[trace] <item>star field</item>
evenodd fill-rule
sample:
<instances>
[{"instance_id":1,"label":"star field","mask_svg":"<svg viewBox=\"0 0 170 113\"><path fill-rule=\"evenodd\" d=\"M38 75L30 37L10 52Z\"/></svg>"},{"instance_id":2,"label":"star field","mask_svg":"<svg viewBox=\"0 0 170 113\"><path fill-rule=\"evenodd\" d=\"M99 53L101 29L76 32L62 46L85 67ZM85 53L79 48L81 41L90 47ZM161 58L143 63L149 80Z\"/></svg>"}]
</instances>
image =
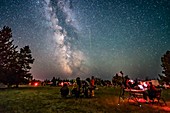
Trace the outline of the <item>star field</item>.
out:
<instances>
[{"instance_id":1,"label":"star field","mask_svg":"<svg viewBox=\"0 0 170 113\"><path fill-rule=\"evenodd\" d=\"M0 5L1 16L0 17L0 26L1 28L6 25L12 28L13 32L14 43L20 47L26 45L30 45L35 61L31 70L34 77L38 79L50 79L54 76L64 78L73 78L79 76L83 79L92 75L105 79L111 79L113 75L121 70L131 78L143 78L147 77L152 78L157 78L157 75L162 72L161 63L161 58L170 48L170 0L93 0L31 0L27 1L17 0L1 0Z\"/></svg>"}]
</instances>

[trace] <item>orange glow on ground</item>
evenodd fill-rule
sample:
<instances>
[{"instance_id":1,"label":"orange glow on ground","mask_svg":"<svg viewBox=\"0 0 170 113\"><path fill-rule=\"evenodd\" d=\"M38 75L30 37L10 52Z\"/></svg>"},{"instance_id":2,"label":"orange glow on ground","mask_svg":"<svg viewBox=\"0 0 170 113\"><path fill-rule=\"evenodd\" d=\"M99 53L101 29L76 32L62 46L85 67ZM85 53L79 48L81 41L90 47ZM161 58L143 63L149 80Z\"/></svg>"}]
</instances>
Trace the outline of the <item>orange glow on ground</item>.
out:
<instances>
[{"instance_id":1,"label":"orange glow on ground","mask_svg":"<svg viewBox=\"0 0 170 113\"><path fill-rule=\"evenodd\" d=\"M136 101L137 100L134 100L130 99L129 102L131 103L135 103L136 102L137 104L137 101L140 103L146 103L146 100L145 100L141 98Z\"/></svg>"},{"instance_id":2,"label":"orange glow on ground","mask_svg":"<svg viewBox=\"0 0 170 113\"><path fill-rule=\"evenodd\" d=\"M155 108L153 109L158 109L163 110L169 112L170 112L170 102L166 102L167 106L163 105L162 106L158 103L153 104L151 103L146 104L149 105L149 106ZM146 103L146 100L145 100L141 98L142 99L138 99L139 104L140 106L140 102L142 104ZM131 99L128 101L131 103L136 103L138 102Z\"/></svg>"},{"instance_id":3,"label":"orange glow on ground","mask_svg":"<svg viewBox=\"0 0 170 113\"><path fill-rule=\"evenodd\" d=\"M152 107L156 109L159 109L170 112L170 102L166 102L167 106L154 105Z\"/></svg>"}]
</instances>

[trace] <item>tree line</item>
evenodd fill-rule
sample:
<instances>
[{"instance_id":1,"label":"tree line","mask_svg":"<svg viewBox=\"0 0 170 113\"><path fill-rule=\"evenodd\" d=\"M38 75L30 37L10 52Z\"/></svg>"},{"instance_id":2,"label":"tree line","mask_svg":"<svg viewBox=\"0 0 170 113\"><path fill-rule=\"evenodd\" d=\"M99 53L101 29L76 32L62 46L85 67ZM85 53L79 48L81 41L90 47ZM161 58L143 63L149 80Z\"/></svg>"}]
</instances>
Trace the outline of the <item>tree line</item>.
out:
<instances>
[{"instance_id":1,"label":"tree line","mask_svg":"<svg viewBox=\"0 0 170 113\"><path fill-rule=\"evenodd\" d=\"M17 88L19 84L24 83L22 84L28 83L29 79L32 79L32 76L30 72L31 66L32 63L33 65L34 59L32 56L32 54L29 46L28 45L23 47L23 48L18 49L18 46L14 45L13 42L14 41L12 38L12 30L8 26L4 26L0 31L0 83L2 83L8 85L8 87L11 87L12 85L16 85Z\"/></svg>"}]
</instances>

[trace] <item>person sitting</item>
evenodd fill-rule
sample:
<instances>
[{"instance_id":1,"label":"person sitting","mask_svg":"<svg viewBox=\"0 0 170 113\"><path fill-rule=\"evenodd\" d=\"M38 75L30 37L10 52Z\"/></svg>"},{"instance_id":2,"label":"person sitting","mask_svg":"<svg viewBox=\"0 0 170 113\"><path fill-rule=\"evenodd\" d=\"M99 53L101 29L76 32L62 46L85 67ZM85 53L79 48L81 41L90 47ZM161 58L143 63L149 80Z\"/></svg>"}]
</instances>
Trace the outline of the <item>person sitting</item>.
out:
<instances>
[{"instance_id":1,"label":"person sitting","mask_svg":"<svg viewBox=\"0 0 170 113\"><path fill-rule=\"evenodd\" d=\"M69 89L66 83L64 83L62 88L60 89L61 97L67 98L65 97L67 97L69 93Z\"/></svg>"},{"instance_id":2,"label":"person sitting","mask_svg":"<svg viewBox=\"0 0 170 113\"><path fill-rule=\"evenodd\" d=\"M89 98L89 93L90 89L89 91L90 84L87 80L87 79L83 81L82 82L82 95L87 98L88 96ZM89 80L90 82L90 77Z\"/></svg>"},{"instance_id":3,"label":"person sitting","mask_svg":"<svg viewBox=\"0 0 170 113\"><path fill-rule=\"evenodd\" d=\"M77 77L75 82L73 83L73 87L71 93L71 95L73 95L77 98L81 97L80 96L81 90L81 86L82 84L80 78L81 77Z\"/></svg>"}]
</instances>

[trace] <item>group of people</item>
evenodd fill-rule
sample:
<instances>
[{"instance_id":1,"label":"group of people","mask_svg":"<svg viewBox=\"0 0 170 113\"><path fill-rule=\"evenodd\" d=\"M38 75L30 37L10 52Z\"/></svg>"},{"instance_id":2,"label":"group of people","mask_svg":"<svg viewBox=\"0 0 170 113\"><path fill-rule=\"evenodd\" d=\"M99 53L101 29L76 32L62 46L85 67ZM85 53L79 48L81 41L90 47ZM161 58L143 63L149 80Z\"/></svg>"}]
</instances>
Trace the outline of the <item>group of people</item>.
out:
<instances>
[{"instance_id":1,"label":"group of people","mask_svg":"<svg viewBox=\"0 0 170 113\"><path fill-rule=\"evenodd\" d=\"M156 95L156 92L160 90L156 88L152 83L153 82L146 82L148 83L144 82L144 84L143 84L139 82L138 84L137 80L132 84L133 83L129 81L131 80L127 77L126 76L123 84L123 89L131 89L144 90L143 93L143 98L147 101L145 102L149 102L149 101L154 99ZM125 91L126 90L123 90L123 96Z\"/></svg>"},{"instance_id":2,"label":"group of people","mask_svg":"<svg viewBox=\"0 0 170 113\"><path fill-rule=\"evenodd\" d=\"M81 80L80 77L77 77L75 81L72 86L71 91L67 84L63 84L63 87L61 87L60 92L62 97L65 97L72 96L77 98L82 97L94 97L95 81L94 76L92 76L90 80L90 78L88 78L85 80Z\"/></svg>"}]
</instances>

